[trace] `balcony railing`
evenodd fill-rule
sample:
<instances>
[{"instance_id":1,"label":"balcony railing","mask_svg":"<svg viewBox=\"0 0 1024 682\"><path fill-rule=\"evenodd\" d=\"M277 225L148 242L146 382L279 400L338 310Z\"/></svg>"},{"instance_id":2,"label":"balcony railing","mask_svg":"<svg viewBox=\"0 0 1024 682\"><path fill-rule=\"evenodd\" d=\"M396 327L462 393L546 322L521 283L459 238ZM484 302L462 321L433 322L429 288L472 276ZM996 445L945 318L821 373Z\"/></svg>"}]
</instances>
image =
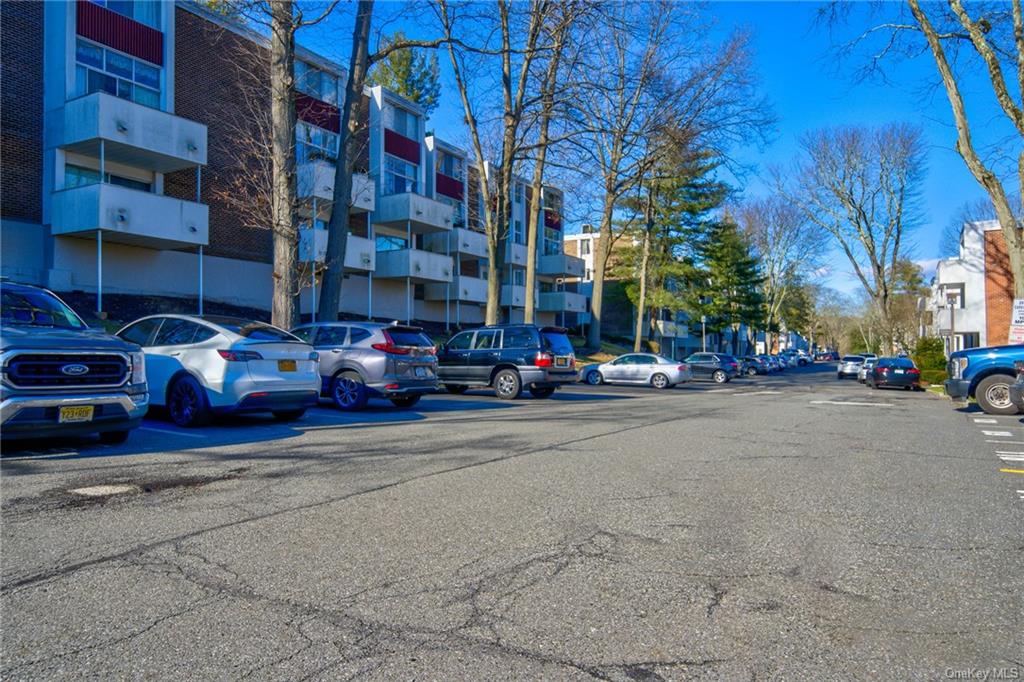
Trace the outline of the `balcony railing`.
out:
<instances>
[{"instance_id":1,"label":"balcony railing","mask_svg":"<svg viewBox=\"0 0 1024 682\"><path fill-rule=\"evenodd\" d=\"M384 195L378 197L372 221L376 224L401 229L408 229L417 234L451 230L453 226L453 210L450 205L413 193L400 193L402 194Z\"/></svg>"},{"instance_id":2,"label":"balcony railing","mask_svg":"<svg viewBox=\"0 0 1024 682\"><path fill-rule=\"evenodd\" d=\"M377 251L376 256L376 267L373 276L381 278L409 278L418 282L449 282L452 278L452 259L447 256L416 249L402 249L391 251Z\"/></svg>"},{"instance_id":3,"label":"balcony railing","mask_svg":"<svg viewBox=\"0 0 1024 682\"><path fill-rule=\"evenodd\" d=\"M525 286L515 285L507 285L502 285L501 292L500 305L504 307L510 306L515 307L523 307L525 304L525 296L526 290Z\"/></svg>"},{"instance_id":4,"label":"balcony railing","mask_svg":"<svg viewBox=\"0 0 1024 682\"><path fill-rule=\"evenodd\" d=\"M443 284L429 284L424 287L425 300L446 300L476 303L486 303L487 297L487 280L466 276L455 276L452 281L451 285Z\"/></svg>"},{"instance_id":5,"label":"balcony railing","mask_svg":"<svg viewBox=\"0 0 1024 682\"><path fill-rule=\"evenodd\" d=\"M52 194L52 232L57 235L79 234L91 238L97 230L104 230L103 240L163 248L176 248L208 244L208 209L207 205L111 184L100 183L57 191Z\"/></svg>"},{"instance_id":6,"label":"balcony railing","mask_svg":"<svg viewBox=\"0 0 1024 682\"><path fill-rule=\"evenodd\" d=\"M425 243L426 247L438 253L447 253L449 248L452 254L465 254L483 258L487 258L487 238L483 233L463 228L455 228L449 233L442 233L427 235Z\"/></svg>"},{"instance_id":7,"label":"balcony railing","mask_svg":"<svg viewBox=\"0 0 1024 682\"><path fill-rule=\"evenodd\" d=\"M190 120L102 92L96 92L66 102L63 107L48 115L48 125L55 127L57 145L63 149L95 157L100 156L100 144L103 141L105 161L123 163L157 172L166 173L207 164L207 126Z\"/></svg>"},{"instance_id":8,"label":"balcony railing","mask_svg":"<svg viewBox=\"0 0 1024 682\"><path fill-rule=\"evenodd\" d=\"M585 272L585 261L580 258L563 254L541 256L538 260L538 270L540 274L549 276L582 278Z\"/></svg>"},{"instance_id":9,"label":"balcony railing","mask_svg":"<svg viewBox=\"0 0 1024 682\"><path fill-rule=\"evenodd\" d=\"M539 311L548 312L585 312L586 308L586 297L573 292L544 292L539 294L537 307Z\"/></svg>"},{"instance_id":10,"label":"balcony railing","mask_svg":"<svg viewBox=\"0 0 1024 682\"><path fill-rule=\"evenodd\" d=\"M506 255L505 262L509 264L521 267L526 267L527 263L527 249L526 245L513 243L511 240L507 240L505 248Z\"/></svg>"},{"instance_id":11,"label":"balcony railing","mask_svg":"<svg viewBox=\"0 0 1024 682\"><path fill-rule=\"evenodd\" d=\"M374 241L350 234L348 236L344 263L347 270L368 271L373 271L375 267L375 246ZM326 258L328 230L305 228L299 230L299 257L302 262L324 262Z\"/></svg>"},{"instance_id":12,"label":"balcony railing","mask_svg":"<svg viewBox=\"0 0 1024 682\"><path fill-rule=\"evenodd\" d=\"M335 174L335 164L324 160L318 160L300 164L297 169L297 194L299 199L308 201L315 197L320 202L327 204L333 201ZM375 192L373 180L365 174L357 173L352 177L351 211L359 213L373 211L375 207Z\"/></svg>"}]
</instances>

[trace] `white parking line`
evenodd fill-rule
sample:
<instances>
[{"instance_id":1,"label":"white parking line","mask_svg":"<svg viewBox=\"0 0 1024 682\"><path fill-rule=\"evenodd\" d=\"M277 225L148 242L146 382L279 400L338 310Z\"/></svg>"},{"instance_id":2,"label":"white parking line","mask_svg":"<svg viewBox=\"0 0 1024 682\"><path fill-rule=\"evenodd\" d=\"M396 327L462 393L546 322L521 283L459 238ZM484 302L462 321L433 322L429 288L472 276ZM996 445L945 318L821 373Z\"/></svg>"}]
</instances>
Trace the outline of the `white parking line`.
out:
<instances>
[{"instance_id":1,"label":"white parking line","mask_svg":"<svg viewBox=\"0 0 1024 682\"><path fill-rule=\"evenodd\" d=\"M996 419L980 418L975 418L972 420L976 423L991 424L995 424L999 422Z\"/></svg>"},{"instance_id":2,"label":"white parking line","mask_svg":"<svg viewBox=\"0 0 1024 682\"><path fill-rule=\"evenodd\" d=\"M1009 431L997 431L983 430L982 433L987 436L994 437L1009 437L1013 434Z\"/></svg>"},{"instance_id":3,"label":"white parking line","mask_svg":"<svg viewBox=\"0 0 1024 682\"><path fill-rule=\"evenodd\" d=\"M1024 500L1024 490L1017 490L1017 492L1022 500Z\"/></svg>"},{"instance_id":4,"label":"white parking line","mask_svg":"<svg viewBox=\"0 0 1024 682\"><path fill-rule=\"evenodd\" d=\"M763 390L761 391L757 391L737 394L737 395L744 396L771 395L779 394L783 391L773 390Z\"/></svg>"},{"instance_id":5,"label":"white parking line","mask_svg":"<svg viewBox=\"0 0 1024 682\"><path fill-rule=\"evenodd\" d=\"M1024 445L1024 441L1016 441L994 440L986 440L985 442L991 443L995 443L1005 445Z\"/></svg>"},{"instance_id":6,"label":"white parking line","mask_svg":"<svg viewBox=\"0 0 1024 682\"><path fill-rule=\"evenodd\" d=\"M997 454L1001 460L1008 461L1020 462L1024 462L1024 453L1003 453L997 452Z\"/></svg>"},{"instance_id":7,"label":"white parking line","mask_svg":"<svg viewBox=\"0 0 1024 682\"><path fill-rule=\"evenodd\" d=\"M809 402L812 404L824 404L844 406L859 406L882 407L893 407L894 405L890 403L857 402L853 401L843 401L821 400L814 400Z\"/></svg>"},{"instance_id":8,"label":"white parking line","mask_svg":"<svg viewBox=\"0 0 1024 682\"><path fill-rule=\"evenodd\" d=\"M142 427L138 427L138 430L142 431L146 431L168 435L177 435L194 438L207 438L206 434L192 433L181 431L155 428L146 426Z\"/></svg>"}]
</instances>

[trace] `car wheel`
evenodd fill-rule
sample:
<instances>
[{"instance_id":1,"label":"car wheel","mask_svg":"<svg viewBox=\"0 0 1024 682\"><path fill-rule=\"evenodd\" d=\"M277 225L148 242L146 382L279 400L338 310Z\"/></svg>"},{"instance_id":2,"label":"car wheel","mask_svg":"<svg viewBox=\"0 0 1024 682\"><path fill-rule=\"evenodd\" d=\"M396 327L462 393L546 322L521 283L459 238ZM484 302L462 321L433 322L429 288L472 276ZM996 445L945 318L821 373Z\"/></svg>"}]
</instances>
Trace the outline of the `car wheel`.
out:
<instances>
[{"instance_id":1,"label":"car wheel","mask_svg":"<svg viewBox=\"0 0 1024 682\"><path fill-rule=\"evenodd\" d=\"M411 407L417 404L421 397L418 393L414 395L410 395L398 396L390 398L391 403L399 408L406 409Z\"/></svg>"},{"instance_id":2,"label":"car wheel","mask_svg":"<svg viewBox=\"0 0 1024 682\"><path fill-rule=\"evenodd\" d=\"M843 374L837 374L837 380L842 381L844 378Z\"/></svg>"},{"instance_id":3,"label":"car wheel","mask_svg":"<svg viewBox=\"0 0 1024 682\"><path fill-rule=\"evenodd\" d=\"M183 376L174 381L169 390L167 405L172 421L178 426L188 428L201 426L209 422L210 414L205 390L192 376Z\"/></svg>"},{"instance_id":4,"label":"car wheel","mask_svg":"<svg viewBox=\"0 0 1024 682\"><path fill-rule=\"evenodd\" d=\"M1004 415L1010 415L1017 414L1018 410L1011 400L1009 391L1010 385L1014 382L1014 378L1007 375L996 374L985 378L978 385L975 392L976 399L983 411L989 414Z\"/></svg>"},{"instance_id":5,"label":"car wheel","mask_svg":"<svg viewBox=\"0 0 1024 682\"><path fill-rule=\"evenodd\" d=\"M128 438L130 434L130 430L120 430L118 431L107 431L99 434L99 439L101 443L109 445L116 445L124 443Z\"/></svg>"},{"instance_id":6,"label":"car wheel","mask_svg":"<svg viewBox=\"0 0 1024 682\"><path fill-rule=\"evenodd\" d=\"M493 383L495 391L498 398L508 400L512 400L516 399L521 395L522 389L521 379L517 371L510 369L503 369L496 374Z\"/></svg>"},{"instance_id":7,"label":"car wheel","mask_svg":"<svg viewBox=\"0 0 1024 682\"><path fill-rule=\"evenodd\" d=\"M535 387L529 389L531 395L535 398L542 399L551 397L555 392L555 387Z\"/></svg>"},{"instance_id":8,"label":"car wheel","mask_svg":"<svg viewBox=\"0 0 1024 682\"><path fill-rule=\"evenodd\" d=\"M757 375L757 370L753 367L749 367L746 372L748 376L752 377Z\"/></svg>"},{"instance_id":9,"label":"car wheel","mask_svg":"<svg viewBox=\"0 0 1024 682\"><path fill-rule=\"evenodd\" d=\"M604 383L603 377L598 370L594 370L586 373L586 383L590 385L600 385Z\"/></svg>"},{"instance_id":10,"label":"car wheel","mask_svg":"<svg viewBox=\"0 0 1024 682\"><path fill-rule=\"evenodd\" d=\"M445 388L448 393L456 395L460 395L465 393L468 389L468 386L464 385L449 384L445 384Z\"/></svg>"},{"instance_id":11,"label":"car wheel","mask_svg":"<svg viewBox=\"0 0 1024 682\"><path fill-rule=\"evenodd\" d=\"M331 398L338 409L345 411L356 411L364 408L368 399L367 391L364 383L360 376L354 372L349 371L338 374L332 382Z\"/></svg>"},{"instance_id":12,"label":"car wheel","mask_svg":"<svg viewBox=\"0 0 1024 682\"><path fill-rule=\"evenodd\" d=\"M283 410L273 411L273 415L276 421L287 422L294 421L300 419L306 412L306 408L300 408L302 409Z\"/></svg>"},{"instance_id":13,"label":"car wheel","mask_svg":"<svg viewBox=\"0 0 1024 682\"><path fill-rule=\"evenodd\" d=\"M657 373L652 376L651 381L652 386L657 389L665 389L670 387L670 383L668 377L661 373Z\"/></svg>"},{"instance_id":14,"label":"car wheel","mask_svg":"<svg viewBox=\"0 0 1024 682\"><path fill-rule=\"evenodd\" d=\"M722 384L726 383L728 380L728 375L724 371L720 370L715 370L712 375L712 379L715 383Z\"/></svg>"}]
</instances>

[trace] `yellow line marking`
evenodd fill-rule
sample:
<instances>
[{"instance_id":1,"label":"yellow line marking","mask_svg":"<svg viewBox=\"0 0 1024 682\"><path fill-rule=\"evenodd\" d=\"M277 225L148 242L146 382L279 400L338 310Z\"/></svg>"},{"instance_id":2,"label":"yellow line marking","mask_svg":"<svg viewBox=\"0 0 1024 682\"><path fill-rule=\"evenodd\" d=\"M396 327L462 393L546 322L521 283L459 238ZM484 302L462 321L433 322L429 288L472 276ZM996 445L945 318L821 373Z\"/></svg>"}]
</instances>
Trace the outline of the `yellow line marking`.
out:
<instances>
[{"instance_id":1,"label":"yellow line marking","mask_svg":"<svg viewBox=\"0 0 1024 682\"><path fill-rule=\"evenodd\" d=\"M1024 474L1024 469L1016 469L1002 468L999 472L1005 473Z\"/></svg>"}]
</instances>

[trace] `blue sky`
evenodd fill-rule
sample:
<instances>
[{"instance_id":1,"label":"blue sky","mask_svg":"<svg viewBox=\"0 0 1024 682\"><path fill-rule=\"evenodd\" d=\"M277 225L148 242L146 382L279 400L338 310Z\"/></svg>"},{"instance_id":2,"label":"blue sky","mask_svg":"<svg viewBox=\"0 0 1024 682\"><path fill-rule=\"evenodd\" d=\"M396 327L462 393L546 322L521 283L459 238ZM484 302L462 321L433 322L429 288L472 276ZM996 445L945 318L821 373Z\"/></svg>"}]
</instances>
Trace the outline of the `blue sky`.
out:
<instances>
[{"instance_id":1,"label":"blue sky","mask_svg":"<svg viewBox=\"0 0 1024 682\"><path fill-rule=\"evenodd\" d=\"M984 195L954 150L956 135L944 90L930 86L938 82L934 64L928 53L911 61L893 62L886 80L858 81L854 76L854 67L864 62L855 60L840 66L830 49L836 40L851 38L873 21L868 12L872 3L855 3L847 24L830 36L827 29L814 23L818 2L708 2L705 10L716 22L715 32L723 36L740 27L751 33L755 68L761 79L762 91L772 105L778 121L774 140L764 148L744 147L733 150L734 156L752 170L736 183L744 196L756 196L770 192L758 175L772 165L788 165L798 151L799 137L809 131L832 125L908 122L922 126L928 150L928 173L921 190L922 224L912 233L909 255L930 270L939 254L942 233L962 205ZM992 142L1006 129L984 73L979 71L975 86L967 88L968 109L981 142ZM442 104L433 115L429 127L448 140L459 144L465 140L461 106L456 95L445 52L439 53L442 75ZM350 20L316 28L300 39L303 43L342 62L347 59ZM857 293L860 285L842 254L833 253L824 283L848 293ZM398 19L385 30L403 27L408 35L420 36L434 33L418 21ZM378 3L378 14L394 16L396 4Z\"/></svg>"}]
</instances>

